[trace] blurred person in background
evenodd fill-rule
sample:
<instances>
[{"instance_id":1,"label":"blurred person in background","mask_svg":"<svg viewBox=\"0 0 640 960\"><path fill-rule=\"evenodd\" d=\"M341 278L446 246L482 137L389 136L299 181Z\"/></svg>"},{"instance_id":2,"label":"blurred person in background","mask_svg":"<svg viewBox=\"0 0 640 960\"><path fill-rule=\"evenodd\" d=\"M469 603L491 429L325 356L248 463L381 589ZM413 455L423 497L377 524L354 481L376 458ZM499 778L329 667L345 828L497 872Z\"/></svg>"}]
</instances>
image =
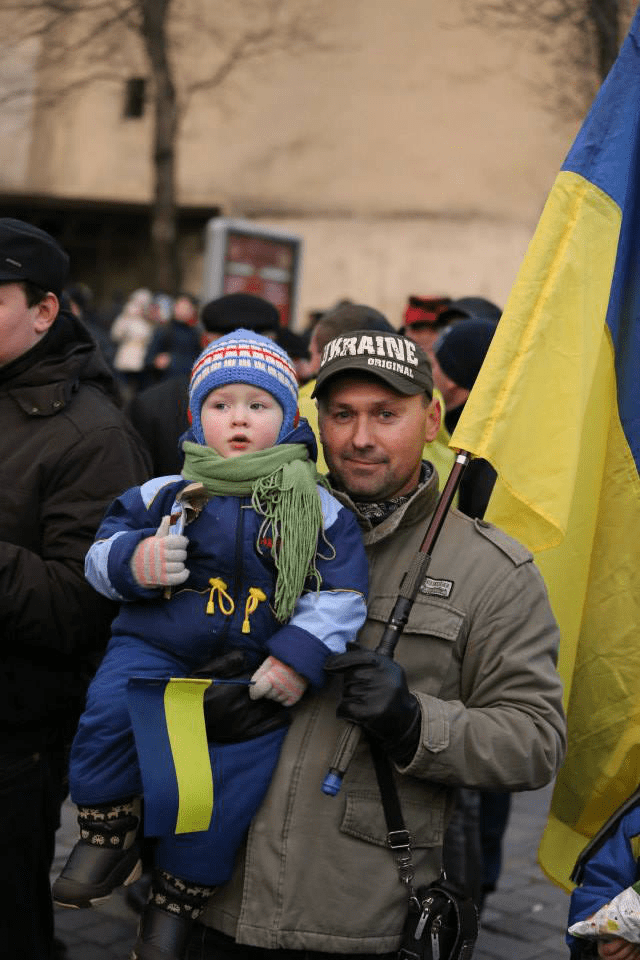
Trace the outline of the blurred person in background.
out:
<instances>
[{"instance_id":1,"label":"blurred person in background","mask_svg":"<svg viewBox=\"0 0 640 960\"><path fill-rule=\"evenodd\" d=\"M161 292L156 292L152 297L148 313L149 318L154 327L161 326L169 321L172 315L173 307L173 298L168 294Z\"/></svg>"},{"instance_id":2,"label":"blurred person in background","mask_svg":"<svg viewBox=\"0 0 640 960\"><path fill-rule=\"evenodd\" d=\"M152 292L145 288L139 288L129 296L121 312L116 318L111 326L110 335L116 347L113 363L116 374L122 386L125 400L130 400L140 388L143 381L146 352L153 333L154 327L149 315L152 299Z\"/></svg>"},{"instance_id":3,"label":"blurred person in background","mask_svg":"<svg viewBox=\"0 0 640 960\"><path fill-rule=\"evenodd\" d=\"M62 305L67 307L73 314L85 324L98 344L104 358L112 370L115 353L115 345L112 340L107 329L101 321L94 304L93 293L87 284L79 283L66 286L63 292Z\"/></svg>"},{"instance_id":4,"label":"blurred person in background","mask_svg":"<svg viewBox=\"0 0 640 960\"><path fill-rule=\"evenodd\" d=\"M294 365L298 382L301 386L307 383L312 376L311 369L309 347L311 332L297 333L286 327L280 327L277 336L277 342L287 353Z\"/></svg>"},{"instance_id":5,"label":"blurred person in background","mask_svg":"<svg viewBox=\"0 0 640 960\"><path fill-rule=\"evenodd\" d=\"M438 316L441 326L448 326L463 320L472 320L485 321L497 325L502 313L501 309L493 302L483 297L477 296L466 296L449 301Z\"/></svg>"},{"instance_id":6,"label":"blurred person in background","mask_svg":"<svg viewBox=\"0 0 640 960\"><path fill-rule=\"evenodd\" d=\"M443 397L445 409L444 424L449 437L454 431L487 353L496 328L494 322L468 319L446 328L435 343L433 353L432 366L435 385ZM458 507L471 518L483 518L495 482L496 474L492 466L484 459L474 457L466 469L459 487Z\"/></svg>"},{"instance_id":7,"label":"blurred person in background","mask_svg":"<svg viewBox=\"0 0 640 960\"><path fill-rule=\"evenodd\" d=\"M502 846L510 812L511 795L505 792L468 790L463 788L459 792L455 811L445 837L445 865L448 875L459 882L482 908L486 896L496 889L502 865ZM484 361L496 328L496 308L479 298L467 298L446 311L453 324L445 329L434 345L432 361L434 380L443 397L446 411L444 421L449 436L453 433ZM473 458L466 469L459 487L458 508L472 518L483 519L497 477L494 468L483 458ZM469 304L491 319L479 319L462 311Z\"/></svg>"},{"instance_id":8,"label":"blurred person in background","mask_svg":"<svg viewBox=\"0 0 640 960\"><path fill-rule=\"evenodd\" d=\"M148 373L149 385L172 377L190 373L193 364L201 349L201 330L198 323L198 299L191 294L183 293L176 298L170 319L156 327L146 352L144 365Z\"/></svg>"},{"instance_id":9,"label":"blurred person in background","mask_svg":"<svg viewBox=\"0 0 640 960\"><path fill-rule=\"evenodd\" d=\"M403 314L403 325L399 331L419 345L431 360L433 353L433 345L448 322L440 320L440 315L452 301L450 297L444 296L431 296L425 297L410 295Z\"/></svg>"}]
</instances>

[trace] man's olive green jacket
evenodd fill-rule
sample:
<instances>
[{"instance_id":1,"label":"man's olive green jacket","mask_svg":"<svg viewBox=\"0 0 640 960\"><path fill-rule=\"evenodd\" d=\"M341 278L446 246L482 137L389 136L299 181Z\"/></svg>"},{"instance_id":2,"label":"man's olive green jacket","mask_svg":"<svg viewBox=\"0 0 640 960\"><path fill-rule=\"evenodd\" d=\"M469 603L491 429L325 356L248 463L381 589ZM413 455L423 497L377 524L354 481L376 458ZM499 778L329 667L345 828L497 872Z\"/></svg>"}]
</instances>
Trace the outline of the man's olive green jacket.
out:
<instances>
[{"instance_id":1,"label":"man's olive green jacket","mask_svg":"<svg viewBox=\"0 0 640 960\"><path fill-rule=\"evenodd\" d=\"M456 785L510 791L540 788L553 778L563 758L566 738L561 685L555 666L559 635L543 583L527 549L487 523L471 520L454 509L447 519L395 655L423 709L420 746L410 765L396 774L405 820L412 834L417 883L427 883L439 876L443 835ZM265 947L353 953L381 953L398 948L407 897L386 842L385 822L367 743L362 739L337 797L324 796L320 788L344 724L335 717L340 682L331 680L320 694L305 697L296 710L269 792L251 828L244 853L229 884L213 895L202 921L244 943ZM400 580L421 545L437 494L436 472L407 503L378 526L362 530L370 564L368 619L358 638L362 645L376 647L398 594Z\"/></svg>"}]
</instances>

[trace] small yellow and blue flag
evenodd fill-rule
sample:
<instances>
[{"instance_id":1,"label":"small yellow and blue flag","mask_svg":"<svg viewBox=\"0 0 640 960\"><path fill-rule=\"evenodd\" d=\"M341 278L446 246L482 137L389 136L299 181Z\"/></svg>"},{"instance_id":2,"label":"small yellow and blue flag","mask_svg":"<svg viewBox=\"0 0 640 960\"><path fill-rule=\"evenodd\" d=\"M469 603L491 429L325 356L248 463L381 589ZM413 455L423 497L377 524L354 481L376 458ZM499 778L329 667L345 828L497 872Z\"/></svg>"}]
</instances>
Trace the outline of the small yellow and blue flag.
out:
<instances>
[{"instance_id":1,"label":"small yellow and blue flag","mask_svg":"<svg viewBox=\"0 0 640 960\"><path fill-rule=\"evenodd\" d=\"M127 697L145 795L144 826L146 836L162 836L208 830L212 818L214 797L213 778L205 725L203 702L205 692L212 680L193 678L151 679L134 677L128 681Z\"/></svg>"},{"instance_id":2,"label":"small yellow and blue flag","mask_svg":"<svg viewBox=\"0 0 640 960\"><path fill-rule=\"evenodd\" d=\"M450 444L491 461L499 475L486 517L531 548L545 580L562 635L558 667L564 682L569 737L568 754L556 781L550 814L539 852L540 865L554 882L570 891L572 866L587 841L640 783L640 9L617 59L592 106L552 188L481 371Z\"/></svg>"}]
</instances>

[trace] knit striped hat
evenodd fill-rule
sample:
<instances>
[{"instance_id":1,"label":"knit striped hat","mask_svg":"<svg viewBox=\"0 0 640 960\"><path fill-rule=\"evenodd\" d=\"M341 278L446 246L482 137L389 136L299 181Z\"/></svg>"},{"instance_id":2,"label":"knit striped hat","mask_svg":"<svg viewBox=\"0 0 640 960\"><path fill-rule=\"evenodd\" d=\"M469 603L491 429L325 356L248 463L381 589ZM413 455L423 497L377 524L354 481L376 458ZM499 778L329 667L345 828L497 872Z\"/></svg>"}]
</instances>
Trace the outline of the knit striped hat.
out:
<instances>
[{"instance_id":1,"label":"knit striped hat","mask_svg":"<svg viewBox=\"0 0 640 960\"><path fill-rule=\"evenodd\" d=\"M193 365L189 389L189 408L191 413L193 434L198 443L205 445L205 440L200 419L202 404L211 391L229 383L244 383L254 385L270 393L278 402L283 410L283 422L276 442L281 441L298 423L298 384L294 366L286 353L272 340L245 329L238 329L208 344Z\"/></svg>"}]
</instances>

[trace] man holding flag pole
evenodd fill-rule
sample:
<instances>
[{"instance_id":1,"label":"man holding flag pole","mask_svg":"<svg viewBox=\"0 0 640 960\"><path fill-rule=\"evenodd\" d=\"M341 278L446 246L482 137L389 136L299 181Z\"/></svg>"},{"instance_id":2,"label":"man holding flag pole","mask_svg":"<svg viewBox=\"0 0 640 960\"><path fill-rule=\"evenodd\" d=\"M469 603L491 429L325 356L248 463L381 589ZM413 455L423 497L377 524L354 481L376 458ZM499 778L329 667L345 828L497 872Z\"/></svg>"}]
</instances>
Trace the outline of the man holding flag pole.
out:
<instances>
[{"instance_id":1,"label":"man holding flag pole","mask_svg":"<svg viewBox=\"0 0 640 960\"><path fill-rule=\"evenodd\" d=\"M450 444L490 461L499 475L486 517L528 546L537 557L561 631L559 670L564 681L569 737L568 755L556 781L549 819L539 851L540 865L555 883L570 891L572 866L586 844L640 783L640 569L640 9L616 62L595 101L555 181L480 374Z\"/></svg>"}]
</instances>

